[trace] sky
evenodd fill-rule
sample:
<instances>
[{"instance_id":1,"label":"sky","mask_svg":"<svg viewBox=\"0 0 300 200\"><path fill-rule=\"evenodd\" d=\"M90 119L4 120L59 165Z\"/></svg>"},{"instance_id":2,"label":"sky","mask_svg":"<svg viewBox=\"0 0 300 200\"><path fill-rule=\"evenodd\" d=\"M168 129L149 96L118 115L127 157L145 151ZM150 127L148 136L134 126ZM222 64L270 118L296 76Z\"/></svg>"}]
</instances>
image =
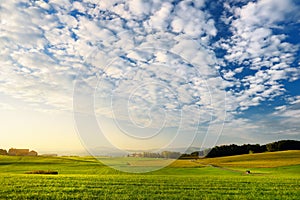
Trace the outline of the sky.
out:
<instances>
[{"instance_id":1,"label":"sky","mask_svg":"<svg viewBox=\"0 0 300 200\"><path fill-rule=\"evenodd\" d=\"M300 2L296 0L164 0L127 0L12 0L0 2L0 148L8 149L12 147L34 149L40 152L66 152L119 150L123 151L144 150L159 151L173 148L206 147L223 144L266 143L283 139L300 139Z\"/></svg>"}]
</instances>

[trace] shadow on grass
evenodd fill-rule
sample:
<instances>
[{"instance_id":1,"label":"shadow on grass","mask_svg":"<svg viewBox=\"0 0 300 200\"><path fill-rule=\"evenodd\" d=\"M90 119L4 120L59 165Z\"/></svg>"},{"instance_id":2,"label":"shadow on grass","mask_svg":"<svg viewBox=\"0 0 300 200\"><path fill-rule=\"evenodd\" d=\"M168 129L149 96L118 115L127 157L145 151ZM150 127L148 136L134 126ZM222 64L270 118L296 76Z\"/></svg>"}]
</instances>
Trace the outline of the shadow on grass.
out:
<instances>
[{"instance_id":1,"label":"shadow on grass","mask_svg":"<svg viewBox=\"0 0 300 200\"><path fill-rule=\"evenodd\" d=\"M58 171L54 171L46 170L48 171L44 170L35 170L33 171L25 172L25 174L45 174L50 175L48 174L53 175L58 175Z\"/></svg>"}]
</instances>

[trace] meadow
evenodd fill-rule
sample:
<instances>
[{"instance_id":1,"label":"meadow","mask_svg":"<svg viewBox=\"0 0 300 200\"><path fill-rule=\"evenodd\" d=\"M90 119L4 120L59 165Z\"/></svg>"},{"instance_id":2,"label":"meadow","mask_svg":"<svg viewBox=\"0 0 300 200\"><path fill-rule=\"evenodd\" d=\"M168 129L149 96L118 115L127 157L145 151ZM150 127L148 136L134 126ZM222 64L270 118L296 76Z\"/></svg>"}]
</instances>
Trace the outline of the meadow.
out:
<instances>
[{"instance_id":1,"label":"meadow","mask_svg":"<svg viewBox=\"0 0 300 200\"><path fill-rule=\"evenodd\" d=\"M285 151L283 152L278 152L254 154L216 158L193 160L177 160L168 167L152 172L141 174L131 174L118 171L108 167L91 157L22 157L0 156L0 199L297 199L300 195L300 151ZM27 172L35 170L51 170L58 171L59 175L24 174ZM133 165L139 165L139 162L144 162L140 159L131 161ZM251 170L250 174L245 173L246 170Z\"/></svg>"}]
</instances>

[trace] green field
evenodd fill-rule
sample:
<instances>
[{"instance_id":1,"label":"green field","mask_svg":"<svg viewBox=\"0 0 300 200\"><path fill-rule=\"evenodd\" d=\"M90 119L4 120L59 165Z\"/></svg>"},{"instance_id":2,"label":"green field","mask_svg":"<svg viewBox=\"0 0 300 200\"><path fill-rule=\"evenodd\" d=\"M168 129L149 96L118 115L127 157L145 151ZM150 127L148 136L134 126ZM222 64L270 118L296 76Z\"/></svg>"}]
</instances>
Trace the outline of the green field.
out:
<instances>
[{"instance_id":1,"label":"green field","mask_svg":"<svg viewBox=\"0 0 300 200\"><path fill-rule=\"evenodd\" d=\"M287 151L281 152L254 154L227 157L193 160L179 160L167 167L157 171L143 174L129 174L112 169L100 163L92 157L20 157L0 156L0 199L299 199L300 193L300 151ZM35 170L51 170L58 171L60 175L46 175L26 174L24 173ZM146 162L141 159L133 160L130 165L138 166ZM149 160L147 164L156 164L156 162ZM251 174L245 174L245 170L251 170Z\"/></svg>"}]
</instances>

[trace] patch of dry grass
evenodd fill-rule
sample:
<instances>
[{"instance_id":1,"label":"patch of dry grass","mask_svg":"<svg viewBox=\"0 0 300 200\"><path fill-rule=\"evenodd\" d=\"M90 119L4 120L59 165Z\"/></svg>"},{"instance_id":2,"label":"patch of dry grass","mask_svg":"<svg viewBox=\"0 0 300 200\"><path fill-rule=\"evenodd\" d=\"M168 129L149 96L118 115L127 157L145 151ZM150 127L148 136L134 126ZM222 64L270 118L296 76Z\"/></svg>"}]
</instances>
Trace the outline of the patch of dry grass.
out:
<instances>
[{"instance_id":1,"label":"patch of dry grass","mask_svg":"<svg viewBox=\"0 0 300 200\"><path fill-rule=\"evenodd\" d=\"M252 154L242 155L232 156L213 158L206 158L198 160L199 163L209 165L214 165L228 167L239 167L264 168L279 167L283 166L300 165L300 150L291 150L289 151L274 152L262 153Z\"/></svg>"}]
</instances>

